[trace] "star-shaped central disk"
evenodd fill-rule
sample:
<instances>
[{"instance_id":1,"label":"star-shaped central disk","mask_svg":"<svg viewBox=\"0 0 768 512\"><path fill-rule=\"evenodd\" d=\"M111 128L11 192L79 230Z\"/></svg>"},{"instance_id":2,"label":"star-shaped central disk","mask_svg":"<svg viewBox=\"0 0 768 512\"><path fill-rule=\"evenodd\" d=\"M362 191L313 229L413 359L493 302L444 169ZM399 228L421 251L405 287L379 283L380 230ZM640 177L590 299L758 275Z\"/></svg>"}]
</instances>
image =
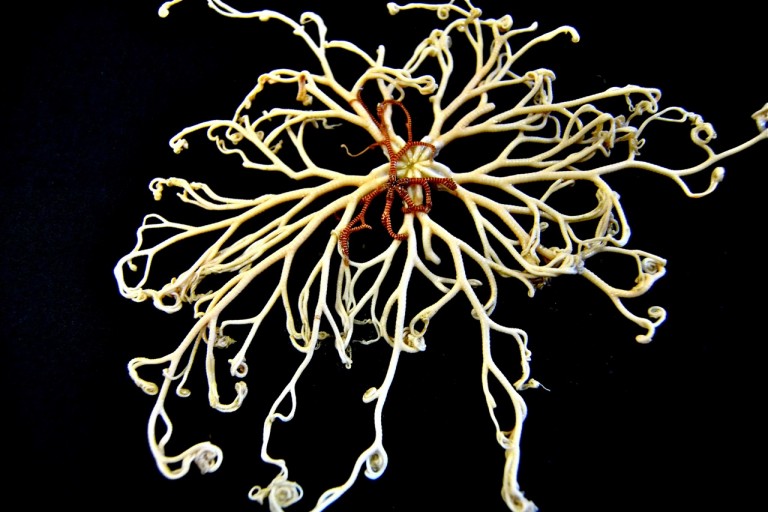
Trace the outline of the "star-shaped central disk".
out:
<instances>
[{"instance_id":1,"label":"star-shaped central disk","mask_svg":"<svg viewBox=\"0 0 768 512\"><path fill-rule=\"evenodd\" d=\"M377 126L384 138L368 147L383 146L389 156L390 164L387 182L364 196L360 202L362 206L360 211L340 233L339 242L346 261L349 257L349 238L351 233L364 229L373 229L365 222L365 214L372 200L383 193L386 193L386 200L381 220L389 235L396 240L403 240L407 238L407 233L397 233L392 229L391 218L392 204L396 194L403 202L402 211L405 214L420 212L427 213L432 209L431 185L442 186L450 190L456 190L457 185L453 179L445 177L429 177L436 151L435 145L422 141L412 141L412 125L409 112L400 101L389 99L379 104L377 108L378 120L368 111L371 118ZM383 120L386 105L395 105L403 111L406 117L407 141L398 151L394 151L388 128ZM358 101L368 110L358 96Z\"/></svg>"}]
</instances>

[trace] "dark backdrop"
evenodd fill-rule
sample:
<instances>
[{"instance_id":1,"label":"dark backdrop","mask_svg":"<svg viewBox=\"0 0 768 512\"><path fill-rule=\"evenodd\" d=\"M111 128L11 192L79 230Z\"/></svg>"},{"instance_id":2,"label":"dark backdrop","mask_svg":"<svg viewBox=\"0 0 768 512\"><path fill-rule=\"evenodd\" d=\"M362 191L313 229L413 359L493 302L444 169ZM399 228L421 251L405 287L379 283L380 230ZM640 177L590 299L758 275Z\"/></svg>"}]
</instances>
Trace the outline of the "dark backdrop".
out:
<instances>
[{"instance_id":1,"label":"dark backdrop","mask_svg":"<svg viewBox=\"0 0 768 512\"><path fill-rule=\"evenodd\" d=\"M210 439L225 449L224 464L216 474L167 481L157 473L145 442L145 422L153 402L131 383L124 368L130 357L164 355L183 336L190 323L189 311L171 317L119 297L112 273L113 264L133 246L136 226L154 206L145 186L156 176L235 172L239 164L213 154L202 140L186 155L177 158L166 145L170 136L191 123L229 115L257 77L290 51L255 35L265 26L219 18L200 0L185 0L164 20L155 15L159 2L57 2L54 7L25 6L3 15L3 79L0 198L2 321L1 379L5 398L3 462L6 500L36 509L68 504L85 511L132 507L149 511L214 506L221 510L259 510L245 498L250 485L268 482L273 471L259 461L261 422L272 395L253 387L243 409L230 416L207 410L203 385L197 386L187 404L174 403L179 435L195 441ZM559 279L531 301L516 287L509 287L498 314L531 335L533 375L551 390L525 392L530 411L524 435L520 480L524 490L544 510L741 510L761 501L763 481L752 468L764 459L764 368L759 353L764 341L764 195L768 142L725 163L728 177L713 196L691 201L663 179L646 176L621 189L634 231L633 243L669 259L668 274L650 294L650 302L666 307L670 316L649 346L633 342L637 331L601 295L579 279ZM558 94L635 83L662 88L664 105L680 104L705 116L720 132L715 148L727 148L755 133L750 115L767 101L763 14L737 0L714 10L668 10L667 4L579 4L565 8L514 2L490 2L492 16L509 11L520 26L537 19L544 30L570 23L581 31L581 44L558 42L540 63L558 73ZM385 439L391 466L378 482L361 481L334 509L407 511L446 508L473 499L471 510L504 510L499 493L503 455L495 443L480 389L478 338L463 304L434 320L425 353L405 358L385 413ZM275 439L311 495L294 508L305 511L319 490L310 470L339 482L372 433L361 405L343 392L366 383L365 368L382 370L386 347L356 348L361 370L345 373L330 349L319 354L300 403L308 414ZM389 18L381 1L344 8L316 5L332 29L329 37L354 40L371 51L380 42L393 49L414 37L414 27ZM255 381L285 382L290 365L277 357ZM310 2L279 2L293 16ZM330 389L313 396L311 390L327 384Z\"/></svg>"}]
</instances>

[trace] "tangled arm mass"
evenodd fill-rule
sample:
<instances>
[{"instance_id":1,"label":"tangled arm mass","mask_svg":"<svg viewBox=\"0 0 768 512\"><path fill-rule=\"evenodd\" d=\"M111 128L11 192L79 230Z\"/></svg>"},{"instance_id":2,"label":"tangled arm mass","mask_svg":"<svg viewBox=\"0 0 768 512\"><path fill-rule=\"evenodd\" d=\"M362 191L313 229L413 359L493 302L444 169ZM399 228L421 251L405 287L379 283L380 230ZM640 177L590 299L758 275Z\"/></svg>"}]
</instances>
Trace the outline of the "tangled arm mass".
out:
<instances>
[{"instance_id":1,"label":"tangled arm mass","mask_svg":"<svg viewBox=\"0 0 768 512\"><path fill-rule=\"evenodd\" d=\"M191 303L196 322L176 349L160 357L137 357L128 364L131 377L142 390L157 397L147 425L150 448L161 472L169 478L181 478L194 463L203 472L215 471L222 462L222 449L206 440L173 455L167 449L173 430L165 400L190 395L185 386L199 351L204 360L210 406L222 411L238 410L247 394L247 355L259 341L264 320L272 312L285 310L288 340L303 357L264 420L262 459L278 469L271 483L251 488L250 498L279 511L302 498L302 487L290 479L287 462L269 454L269 441L274 423L291 421L297 408L297 385L322 340L330 340L344 365L352 365L352 343L386 342L391 349L385 377L361 397L373 407L373 440L354 462L347 480L320 495L313 510L325 509L351 487L361 472L376 479L388 466L383 440L383 410L401 355L424 350L429 322L457 295L468 299L482 347L482 387L499 446L503 449L502 498L511 511L535 510L517 484L521 433L527 407L519 392L540 385L530 374L526 332L494 319L499 277L517 279L532 295L545 283L560 275L580 275L599 288L625 317L640 327L639 342L650 341L666 313L657 306L640 315L625 307L625 300L644 294L665 272L665 259L627 246L631 234L619 197L608 182L613 174L631 169L672 179L690 198L710 194L725 175L718 162L768 137L768 105L754 115L759 133L737 147L718 153L709 147L715 132L701 117L678 107L659 108L660 91L630 84L575 99L556 100L553 91L554 74L548 69L519 69L521 58L532 48L564 34L577 42L577 31L567 26L537 35L537 25L515 28L510 15L490 20L470 3L388 5L390 14L407 17L412 10L433 12L442 27L429 31L402 65L390 62L382 45L373 55L349 41L328 39L326 24L317 14L304 13L298 21L271 10L242 12L218 0L209 0L209 7L224 16L286 25L313 56L306 69L279 69L263 74L230 119L206 121L183 130L170 141L175 152L186 150L190 138L203 131L222 153L232 156L253 172L280 173L296 183L292 189L245 198L224 197L205 184L174 177L155 179L149 187L158 201L170 189L184 202L204 210L211 220L194 225L150 213L139 228L135 247L114 267L121 294L135 301L151 300L162 311L174 312ZM345 128L365 136L364 152L381 155L379 163L361 172L323 167L313 155L309 140ZM676 170L642 159L641 152L648 127L662 122L681 125L702 157L696 165ZM187 269L178 269L170 279L158 275L153 262L173 246L198 239L211 241ZM635 270L636 278L632 287L612 286L588 265L591 256L610 253ZM264 302L246 316L233 316L232 304L270 271L280 276ZM469 170L453 168L443 149L464 139L494 149L482 152L483 162ZM492 356L492 341L517 344L520 365L515 376L501 370ZM416 140L409 106L426 97L431 111L427 134ZM364 73L350 81L342 80L332 62L340 54L364 64ZM216 366L223 359L234 382L235 399L222 403ZM265 105L261 100L266 90L290 89L296 100L287 105ZM590 193L577 212L561 209L561 197L588 187ZM357 242L363 230L386 241L380 250L367 251ZM457 207L471 222L469 233L437 218L450 218ZM509 425L496 415L497 399L510 401L515 415ZM688 185L687 177L709 171L710 183L698 192ZM163 369L159 384L141 377L144 366ZM351 169L363 162L347 146L345 156ZM434 298L424 302L417 279L427 283ZM608 113L607 108L624 104L621 114ZM364 325L374 336L359 334ZM314 240L321 249L305 249ZM290 283L302 283L295 294Z\"/></svg>"}]
</instances>

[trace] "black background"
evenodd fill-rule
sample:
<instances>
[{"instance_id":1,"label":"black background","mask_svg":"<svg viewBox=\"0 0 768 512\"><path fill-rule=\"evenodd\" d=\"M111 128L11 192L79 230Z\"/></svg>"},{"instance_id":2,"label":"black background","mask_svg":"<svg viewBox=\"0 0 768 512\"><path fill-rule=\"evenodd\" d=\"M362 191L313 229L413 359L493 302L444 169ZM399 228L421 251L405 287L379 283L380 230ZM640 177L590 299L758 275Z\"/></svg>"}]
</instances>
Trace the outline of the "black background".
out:
<instances>
[{"instance_id":1,"label":"black background","mask_svg":"<svg viewBox=\"0 0 768 512\"><path fill-rule=\"evenodd\" d=\"M111 272L115 262L133 246L136 226L154 206L146 186L153 177L239 171L238 163L213 154L202 140L182 157L174 155L166 143L178 130L198 121L228 117L258 77L292 52L265 37L263 24L218 18L201 0L187 0L160 20L155 2L59 2L44 9L28 5L15 13L5 12L0 195L2 322L2 388L6 397L3 460L7 501L18 497L30 507L73 505L84 511L126 507L150 511L212 505L221 510L259 510L245 498L250 485L268 483L273 471L258 460L262 418L274 395L257 388L286 382L293 359L276 349L267 371L254 375L244 408L230 416L208 410L202 381L187 403L173 403L179 437L195 442L209 438L224 449L224 463L217 473L169 482L156 471L145 440L146 419L153 402L133 385L124 368L130 357L161 355L172 349L190 325L189 311L171 317L120 298ZM765 458L764 369L759 353L764 342L764 211L768 142L726 162L727 177L715 195L692 201L661 177L643 176L621 191L634 233L631 244L669 258L668 274L649 294L650 303L665 306L670 316L649 346L633 342L638 330L615 311L604 297L581 279L561 278L531 300L517 286L509 288L497 314L531 335L533 376L551 389L525 392L530 411L524 434L520 480L523 490L544 510L741 510L761 501L761 475L750 468ZM557 72L561 97L633 82L663 89L663 105L680 105L701 114L718 129L717 150L729 147L756 133L750 115L768 101L764 16L742 2L728 2L720 11L668 10L662 3L546 6L492 1L488 15L511 13L520 27L536 19L544 30L568 23L581 31L582 43L556 42L539 64ZM362 480L332 510L424 510L472 502L471 510L505 510L499 495L503 455L495 442L480 388L480 351L476 332L463 303L433 321L426 352L404 360L385 412L385 441L391 463L379 481ZM358 392L375 383L365 371L383 371L387 347L357 348L354 370L344 371L331 350L319 352L299 406L307 411L295 424L276 429L276 445L309 494L295 509L306 510L323 488L340 482L372 435ZM332 38L353 40L371 52L380 43L393 51L422 37L406 16L390 19L382 1L342 8L299 2L254 2L295 16L308 7L325 16Z\"/></svg>"}]
</instances>

